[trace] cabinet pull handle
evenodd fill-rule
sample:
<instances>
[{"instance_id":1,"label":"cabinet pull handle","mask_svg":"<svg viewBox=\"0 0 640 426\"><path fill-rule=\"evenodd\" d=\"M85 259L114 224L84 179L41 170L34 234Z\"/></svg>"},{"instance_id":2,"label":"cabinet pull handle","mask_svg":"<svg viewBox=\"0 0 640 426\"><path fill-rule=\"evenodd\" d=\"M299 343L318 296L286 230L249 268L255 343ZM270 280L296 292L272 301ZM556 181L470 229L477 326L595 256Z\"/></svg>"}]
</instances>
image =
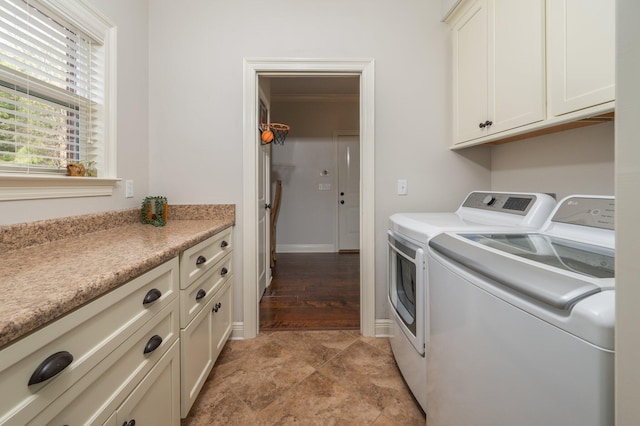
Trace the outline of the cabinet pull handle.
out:
<instances>
[{"instance_id":1,"label":"cabinet pull handle","mask_svg":"<svg viewBox=\"0 0 640 426\"><path fill-rule=\"evenodd\" d=\"M155 288L154 288L150 290L149 290L145 296L143 300L143 305L147 305L152 303L158 300L162 295L161 291Z\"/></svg>"},{"instance_id":2,"label":"cabinet pull handle","mask_svg":"<svg viewBox=\"0 0 640 426\"><path fill-rule=\"evenodd\" d=\"M225 248L229 245L227 241L225 240L223 240L220 245L221 248Z\"/></svg>"},{"instance_id":3,"label":"cabinet pull handle","mask_svg":"<svg viewBox=\"0 0 640 426\"><path fill-rule=\"evenodd\" d=\"M199 300L205 297L206 295L206 291L204 289L200 289L197 293L196 296L196 300Z\"/></svg>"},{"instance_id":4,"label":"cabinet pull handle","mask_svg":"<svg viewBox=\"0 0 640 426\"><path fill-rule=\"evenodd\" d=\"M207 260L206 257L202 256L199 256L196 261L196 265L198 266L204 264L206 261Z\"/></svg>"},{"instance_id":5,"label":"cabinet pull handle","mask_svg":"<svg viewBox=\"0 0 640 426\"><path fill-rule=\"evenodd\" d=\"M488 120L484 122L485 126L489 127L490 126L493 124L492 121Z\"/></svg>"},{"instance_id":6,"label":"cabinet pull handle","mask_svg":"<svg viewBox=\"0 0 640 426\"><path fill-rule=\"evenodd\" d=\"M134 419L130 420L129 422L125 421L122 426L135 426L136 423Z\"/></svg>"},{"instance_id":7,"label":"cabinet pull handle","mask_svg":"<svg viewBox=\"0 0 640 426\"><path fill-rule=\"evenodd\" d=\"M228 274L228 269L225 267L223 267L220 272L220 275L224 277L225 276Z\"/></svg>"},{"instance_id":8,"label":"cabinet pull handle","mask_svg":"<svg viewBox=\"0 0 640 426\"><path fill-rule=\"evenodd\" d=\"M40 364L33 373L28 383L29 386L43 382L55 376L61 372L72 363L73 357L68 351L61 351L51 355Z\"/></svg>"},{"instance_id":9,"label":"cabinet pull handle","mask_svg":"<svg viewBox=\"0 0 640 426\"><path fill-rule=\"evenodd\" d=\"M479 124L479 128L483 128L487 126L486 125L484 122L482 122Z\"/></svg>"},{"instance_id":10,"label":"cabinet pull handle","mask_svg":"<svg viewBox=\"0 0 640 426\"><path fill-rule=\"evenodd\" d=\"M218 311L222 306L222 304L220 303L216 303L212 309L212 312L218 312Z\"/></svg>"},{"instance_id":11,"label":"cabinet pull handle","mask_svg":"<svg viewBox=\"0 0 640 426\"><path fill-rule=\"evenodd\" d=\"M149 340L145 346L144 350L144 354L147 354L152 352L156 350L161 344L163 340L162 339L159 335L153 335Z\"/></svg>"}]
</instances>

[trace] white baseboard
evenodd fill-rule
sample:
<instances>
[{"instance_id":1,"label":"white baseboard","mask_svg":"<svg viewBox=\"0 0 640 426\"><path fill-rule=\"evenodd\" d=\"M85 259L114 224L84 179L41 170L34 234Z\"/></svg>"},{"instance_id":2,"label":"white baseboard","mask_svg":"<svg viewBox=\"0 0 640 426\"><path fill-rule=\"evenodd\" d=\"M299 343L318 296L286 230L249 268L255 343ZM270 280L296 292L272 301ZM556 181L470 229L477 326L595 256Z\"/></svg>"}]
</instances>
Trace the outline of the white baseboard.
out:
<instances>
[{"instance_id":1,"label":"white baseboard","mask_svg":"<svg viewBox=\"0 0 640 426\"><path fill-rule=\"evenodd\" d=\"M231 340L244 340L244 323L242 322L234 322L233 321L232 326L231 334L229 338Z\"/></svg>"},{"instance_id":2,"label":"white baseboard","mask_svg":"<svg viewBox=\"0 0 640 426\"><path fill-rule=\"evenodd\" d=\"M279 253L332 253L337 251L335 246L332 244L276 244L276 252Z\"/></svg>"},{"instance_id":3,"label":"white baseboard","mask_svg":"<svg viewBox=\"0 0 640 426\"><path fill-rule=\"evenodd\" d=\"M388 319L379 319L375 321L375 337L391 337L392 333L392 320Z\"/></svg>"}]
</instances>

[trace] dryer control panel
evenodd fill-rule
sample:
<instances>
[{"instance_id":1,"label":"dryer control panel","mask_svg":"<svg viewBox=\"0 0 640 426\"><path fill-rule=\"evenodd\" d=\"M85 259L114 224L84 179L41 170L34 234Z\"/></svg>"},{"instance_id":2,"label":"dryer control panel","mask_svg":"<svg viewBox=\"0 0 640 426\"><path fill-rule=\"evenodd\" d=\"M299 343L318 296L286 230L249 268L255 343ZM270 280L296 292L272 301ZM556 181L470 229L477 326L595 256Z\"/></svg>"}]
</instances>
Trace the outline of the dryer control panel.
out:
<instances>
[{"instance_id":1,"label":"dryer control panel","mask_svg":"<svg viewBox=\"0 0 640 426\"><path fill-rule=\"evenodd\" d=\"M530 208L534 205L537 198L534 194L514 194L504 193L482 192L471 192L463 203L461 207L480 209L520 215L525 216L528 212Z\"/></svg>"}]
</instances>

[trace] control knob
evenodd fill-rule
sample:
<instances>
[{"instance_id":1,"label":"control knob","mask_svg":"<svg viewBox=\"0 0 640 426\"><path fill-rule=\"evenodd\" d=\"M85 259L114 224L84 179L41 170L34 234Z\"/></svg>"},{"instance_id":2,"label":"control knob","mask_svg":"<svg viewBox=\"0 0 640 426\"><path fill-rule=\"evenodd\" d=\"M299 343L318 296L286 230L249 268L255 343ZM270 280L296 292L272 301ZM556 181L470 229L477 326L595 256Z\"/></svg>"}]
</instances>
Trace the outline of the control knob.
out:
<instances>
[{"instance_id":1,"label":"control knob","mask_svg":"<svg viewBox=\"0 0 640 426\"><path fill-rule=\"evenodd\" d=\"M482 202L486 205L489 206L493 205L495 203L496 199L495 197L491 195L488 195L484 197Z\"/></svg>"}]
</instances>

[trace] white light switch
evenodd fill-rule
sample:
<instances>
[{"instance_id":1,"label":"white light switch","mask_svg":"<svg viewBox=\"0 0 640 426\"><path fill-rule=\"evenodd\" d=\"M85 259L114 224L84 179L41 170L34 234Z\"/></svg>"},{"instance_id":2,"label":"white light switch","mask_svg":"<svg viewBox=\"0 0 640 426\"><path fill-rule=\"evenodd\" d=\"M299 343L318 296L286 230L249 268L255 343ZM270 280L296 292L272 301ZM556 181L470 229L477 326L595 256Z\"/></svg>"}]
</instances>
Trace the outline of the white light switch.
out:
<instances>
[{"instance_id":1,"label":"white light switch","mask_svg":"<svg viewBox=\"0 0 640 426\"><path fill-rule=\"evenodd\" d=\"M125 185L125 189L126 195L125 193L126 198L133 198L134 196L134 187L133 180L126 180Z\"/></svg>"},{"instance_id":2,"label":"white light switch","mask_svg":"<svg viewBox=\"0 0 640 426\"><path fill-rule=\"evenodd\" d=\"M408 193L408 187L407 180L405 179L399 179L397 182L397 194L400 195L407 195Z\"/></svg>"},{"instance_id":3,"label":"white light switch","mask_svg":"<svg viewBox=\"0 0 640 426\"><path fill-rule=\"evenodd\" d=\"M330 190L331 188L331 184L329 183L320 183L319 186L319 190Z\"/></svg>"}]
</instances>

